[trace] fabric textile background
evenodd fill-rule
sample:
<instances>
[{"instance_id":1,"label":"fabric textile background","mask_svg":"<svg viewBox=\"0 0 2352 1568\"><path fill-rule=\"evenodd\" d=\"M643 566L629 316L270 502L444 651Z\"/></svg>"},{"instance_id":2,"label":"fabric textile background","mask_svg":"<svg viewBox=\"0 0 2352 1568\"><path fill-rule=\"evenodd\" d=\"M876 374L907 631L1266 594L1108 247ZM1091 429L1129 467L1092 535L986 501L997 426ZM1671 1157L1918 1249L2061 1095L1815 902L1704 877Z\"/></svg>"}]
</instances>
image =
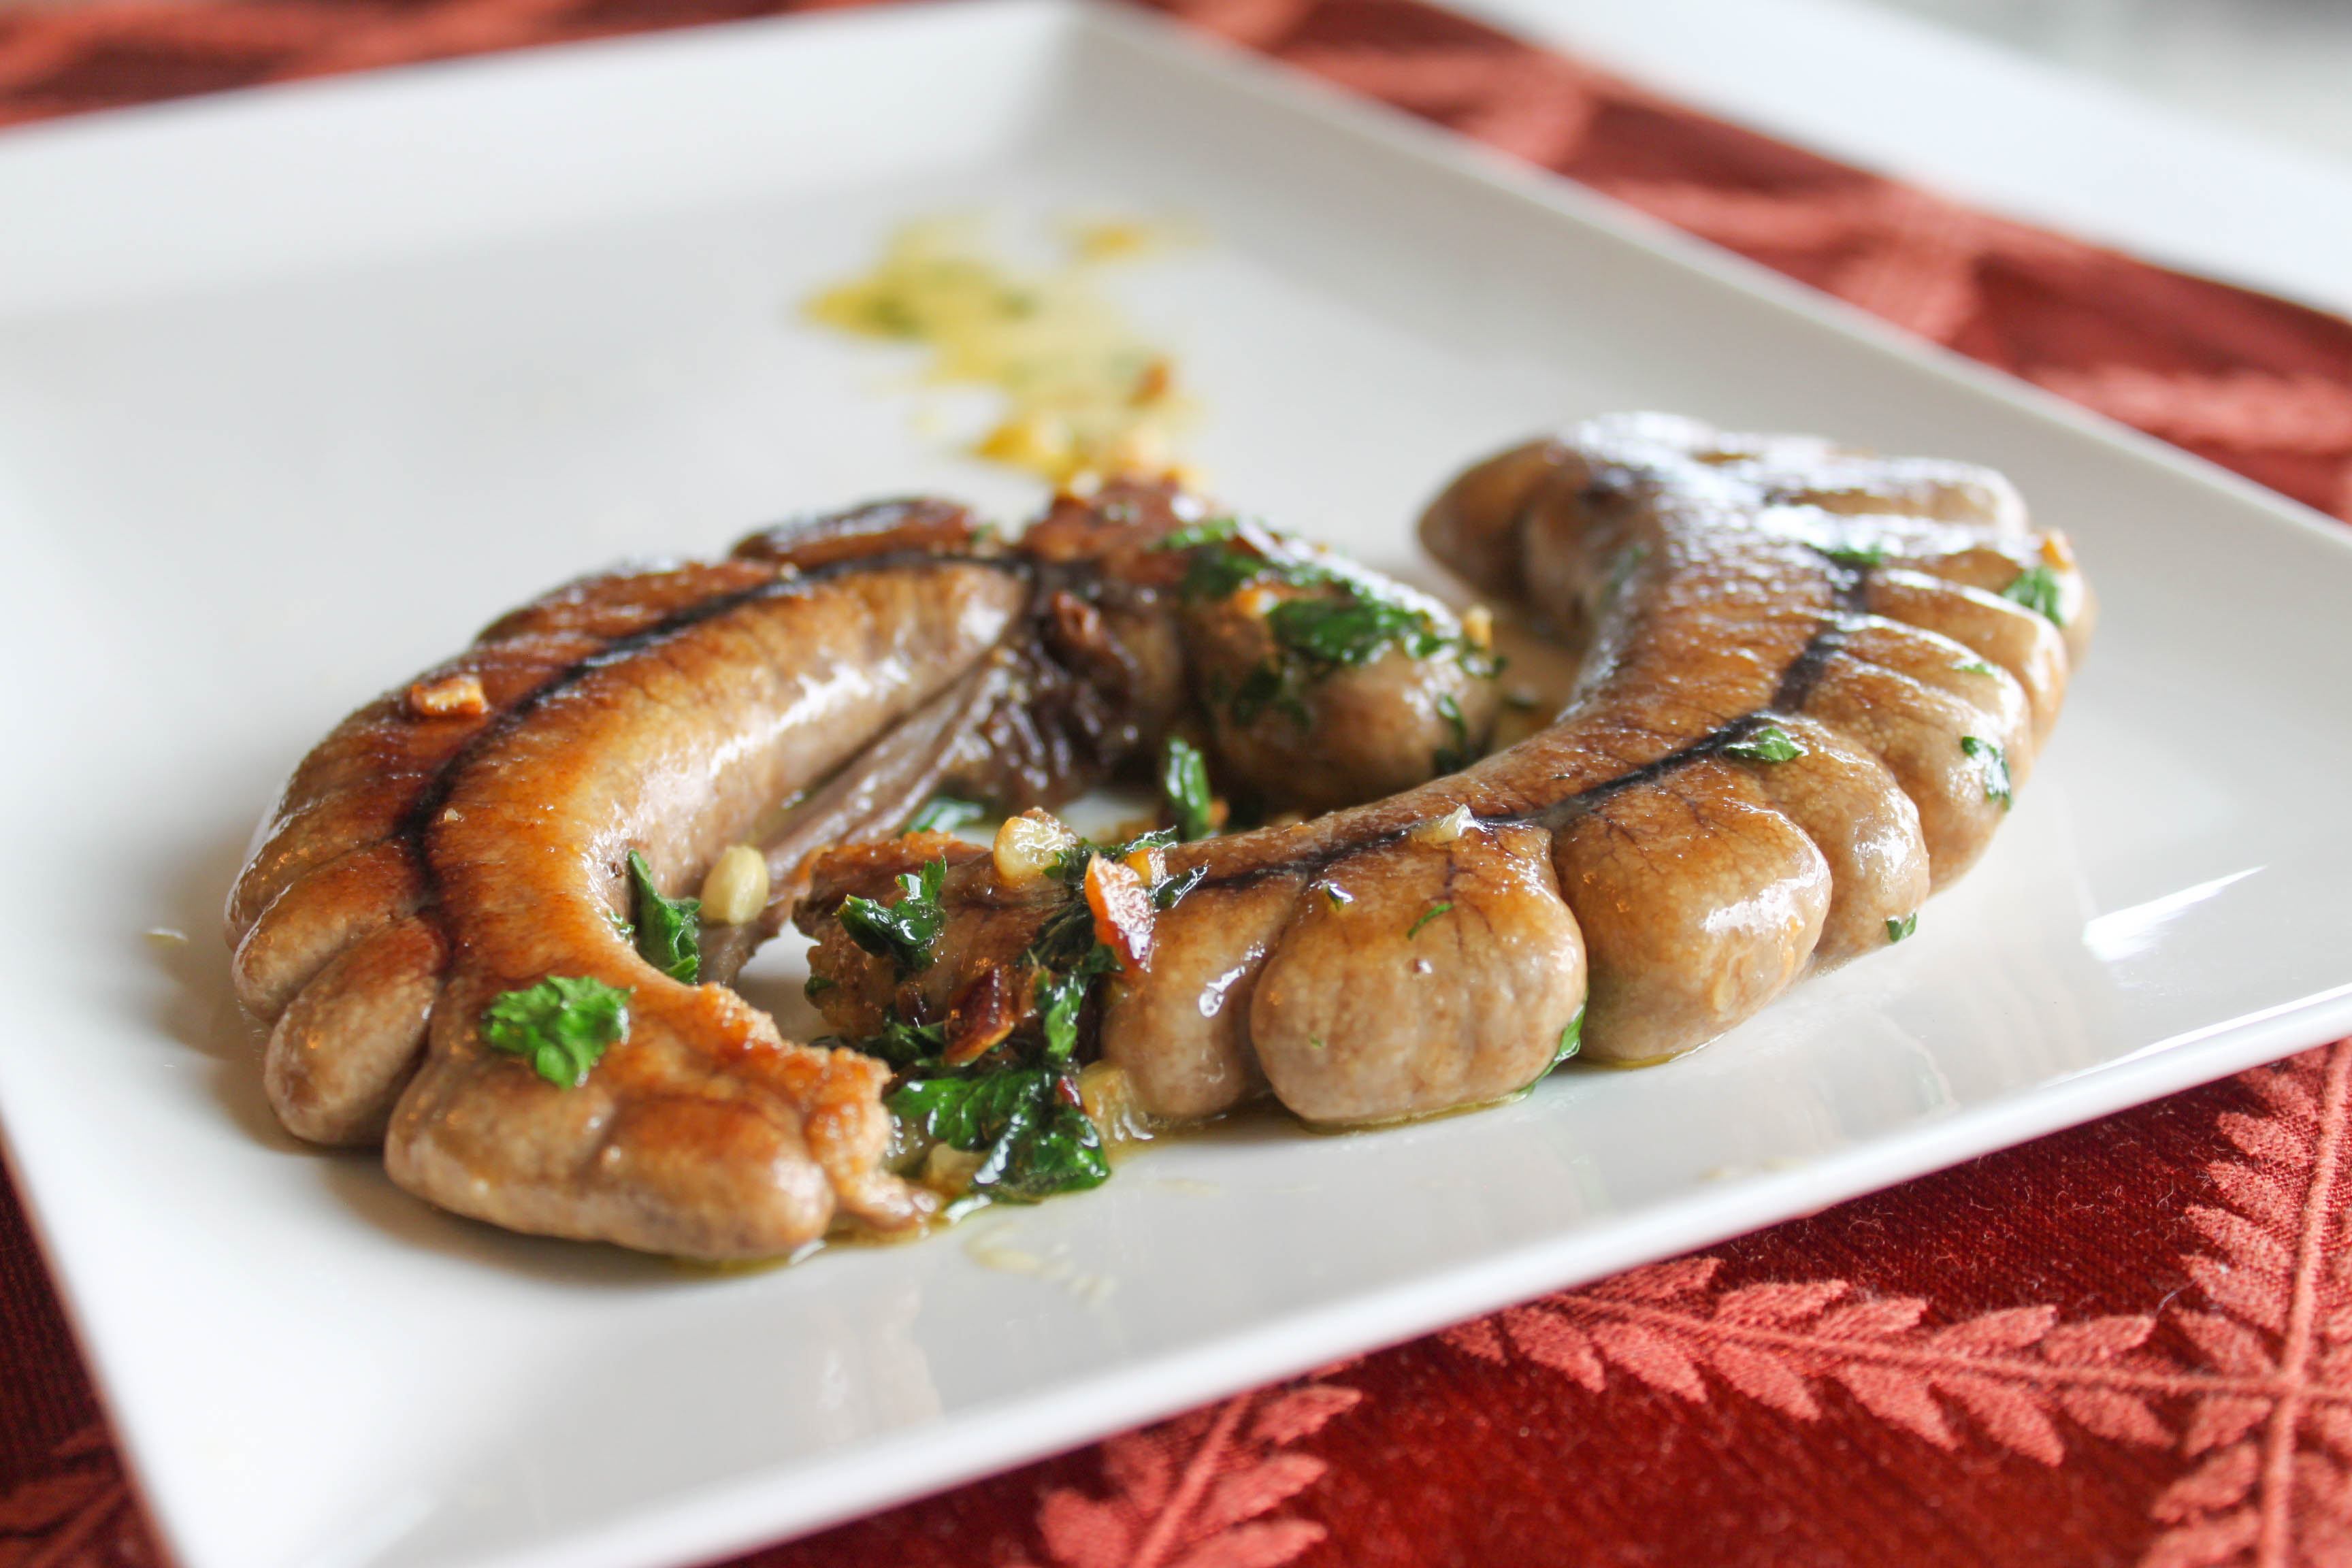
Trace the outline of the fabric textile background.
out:
<instances>
[{"instance_id":1,"label":"fabric textile background","mask_svg":"<svg viewBox=\"0 0 2352 1568\"><path fill-rule=\"evenodd\" d=\"M1549 1298L744 1559L761 1567L1254 1568L1546 1563L1641 1565L2114 1564L2161 1568L2352 1563L2352 1042L2341 1043L1672 1262ZM1958 351L2181 446L2319 509L2352 520L2352 323L1996 218L1720 122L1418 0L1166 0L1165 8L1208 31L1544 165ZM0 11L0 124L292 78L792 9L760 0L100 0ZM0 1188L0 1568L140 1568L158 1563L14 1198Z\"/></svg>"}]
</instances>

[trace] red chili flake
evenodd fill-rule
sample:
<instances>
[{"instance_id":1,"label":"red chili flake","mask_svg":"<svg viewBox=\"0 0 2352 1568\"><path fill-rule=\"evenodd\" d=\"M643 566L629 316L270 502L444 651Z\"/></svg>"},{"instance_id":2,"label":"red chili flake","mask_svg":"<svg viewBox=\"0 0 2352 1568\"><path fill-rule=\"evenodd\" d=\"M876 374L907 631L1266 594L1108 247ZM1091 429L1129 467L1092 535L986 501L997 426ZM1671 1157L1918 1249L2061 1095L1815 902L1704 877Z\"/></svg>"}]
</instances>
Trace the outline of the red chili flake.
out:
<instances>
[{"instance_id":1,"label":"red chili flake","mask_svg":"<svg viewBox=\"0 0 2352 1568\"><path fill-rule=\"evenodd\" d=\"M941 1059L949 1065L961 1065L976 1059L1004 1039L1020 1022L1023 1011L1017 989L1012 983L1003 967L991 967L965 987L951 1006L948 1019L947 1042Z\"/></svg>"},{"instance_id":2,"label":"red chili flake","mask_svg":"<svg viewBox=\"0 0 2352 1568\"><path fill-rule=\"evenodd\" d=\"M1085 895L1092 914L1096 936L1117 955L1123 973L1135 974L1148 971L1152 948L1155 913L1148 885L1133 868L1097 854L1090 858L1085 877Z\"/></svg>"}]
</instances>

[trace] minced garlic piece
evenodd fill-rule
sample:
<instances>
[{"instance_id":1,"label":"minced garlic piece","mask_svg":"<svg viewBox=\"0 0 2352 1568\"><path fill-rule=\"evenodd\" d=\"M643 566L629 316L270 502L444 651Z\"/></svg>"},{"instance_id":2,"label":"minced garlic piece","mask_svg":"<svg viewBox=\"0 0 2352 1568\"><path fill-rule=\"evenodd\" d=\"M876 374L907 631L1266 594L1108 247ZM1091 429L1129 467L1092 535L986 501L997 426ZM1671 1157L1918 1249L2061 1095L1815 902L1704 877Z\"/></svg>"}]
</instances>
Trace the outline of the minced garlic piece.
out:
<instances>
[{"instance_id":1,"label":"minced garlic piece","mask_svg":"<svg viewBox=\"0 0 2352 1568\"><path fill-rule=\"evenodd\" d=\"M992 850L996 873L1009 885L1024 885L1043 879L1080 839L1066 824L1040 809L1034 808L1003 822L994 838Z\"/></svg>"},{"instance_id":2,"label":"minced garlic piece","mask_svg":"<svg viewBox=\"0 0 2352 1568\"><path fill-rule=\"evenodd\" d=\"M1412 829L1410 836L1415 842L1434 846L1450 844L1457 840L1475 825L1475 819L1467 805L1458 806L1444 816L1423 823Z\"/></svg>"},{"instance_id":3,"label":"minced garlic piece","mask_svg":"<svg viewBox=\"0 0 2352 1568\"><path fill-rule=\"evenodd\" d=\"M730 847L718 858L705 878L700 892L700 917L707 922L732 925L744 924L758 917L767 903L771 890L771 878L764 856L753 846L740 844Z\"/></svg>"},{"instance_id":4,"label":"minced garlic piece","mask_svg":"<svg viewBox=\"0 0 2352 1568\"><path fill-rule=\"evenodd\" d=\"M1076 1079L1085 1114L1093 1121L1103 1142L1116 1154L1122 1146L1151 1141L1153 1134L1150 1118L1141 1108L1133 1081L1123 1068L1106 1061L1097 1061L1081 1069Z\"/></svg>"},{"instance_id":5,"label":"minced garlic piece","mask_svg":"<svg viewBox=\"0 0 2352 1568\"><path fill-rule=\"evenodd\" d=\"M432 680L414 682L405 691L404 703L411 714L419 718L475 717L487 712L487 698L478 675L467 672L446 675Z\"/></svg>"}]
</instances>

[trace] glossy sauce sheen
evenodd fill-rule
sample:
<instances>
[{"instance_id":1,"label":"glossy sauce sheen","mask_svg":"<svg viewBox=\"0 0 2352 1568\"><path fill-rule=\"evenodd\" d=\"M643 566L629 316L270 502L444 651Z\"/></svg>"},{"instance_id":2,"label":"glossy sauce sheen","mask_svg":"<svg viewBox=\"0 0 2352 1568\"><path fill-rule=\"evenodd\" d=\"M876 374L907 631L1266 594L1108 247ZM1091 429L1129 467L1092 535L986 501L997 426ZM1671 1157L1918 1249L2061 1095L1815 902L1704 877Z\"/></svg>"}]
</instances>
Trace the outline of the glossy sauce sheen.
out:
<instances>
[{"instance_id":1,"label":"glossy sauce sheen","mask_svg":"<svg viewBox=\"0 0 2352 1568\"><path fill-rule=\"evenodd\" d=\"M1664 416L1605 419L1505 453L1466 471L1427 510L1423 541L1477 588L1532 608L1585 652L1576 694L1548 730L1455 775L1299 826L1183 847L1170 860L1207 879L1160 922L1153 974L1115 991L1103 1020L1103 1054L1130 1072L1151 1110L1178 1119L1218 1114L1265 1086L1309 1121L1366 1122L1423 1115L1508 1094L1541 1074L1580 1005L1582 1054L1619 1063L1654 1061L1693 1048L1740 1022L1803 974L1887 946L1926 898L1975 861L2007 808L1974 742L2000 749L2012 787L2028 775L2092 626L2091 599L2063 538L2033 531L2004 480L1963 464L1849 455L1809 437L1736 437ZM2046 575L2054 619L2000 595L2035 571ZM1786 762L1742 758L1769 725L1802 750ZM1451 839L1431 828L1465 806L1474 824Z\"/></svg>"},{"instance_id":2,"label":"glossy sauce sheen","mask_svg":"<svg viewBox=\"0 0 2352 1568\"><path fill-rule=\"evenodd\" d=\"M886 1171L887 1068L873 1057L795 1044L723 984L681 984L645 962L614 921L631 914L627 857L642 853L665 896L686 894L730 845L763 846L774 897L757 921L704 935L704 978L720 980L793 910L813 848L886 836L943 786L1016 807L1067 798L1155 745L1186 704L1188 661L1231 629L1171 591L1185 563L1157 542L1198 509L1169 486L1108 486L1093 504L1064 500L1016 548L995 544L961 508L938 501L889 502L755 534L726 562L618 571L571 584L498 621L465 655L352 715L299 766L263 830L226 910L240 997L273 1027L264 1075L271 1102L290 1130L322 1143L383 1143L393 1179L439 1205L511 1227L714 1259L787 1254L845 1221L884 1231L919 1225L938 1199ZM628 1030L577 1087L558 1087L482 1041L478 1024L492 1001L551 976L591 979L627 993ZM1450 656L1359 680L1378 767L1428 777L1439 698L1482 715L1493 701ZM1265 754L1261 789L1279 795L1280 749Z\"/></svg>"},{"instance_id":3,"label":"glossy sauce sheen","mask_svg":"<svg viewBox=\"0 0 2352 1568\"><path fill-rule=\"evenodd\" d=\"M887 1068L871 1057L793 1044L723 984L680 985L646 964L614 929L632 848L674 897L733 842L767 844L777 899L733 956L799 907L844 1018L877 1015L889 984L825 916L840 899L951 847L924 834L810 858L819 846L882 838L942 785L1014 806L1075 794L1183 721L1197 669L1242 635L1233 606L1177 602L1181 563L1157 544L1187 514L1165 487L1112 487L1090 503L1065 499L1013 550L987 543L960 507L893 502L753 537L730 560L586 578L499 621L461 658L352 716L298 769L228 906L240 995L274 1026L267 1085L287 1125L320 1142L384 1142L394 1179L438 1205L517 1228L714 1258L789 1253L844 1219L883 1231L919 1225L938 1200L886 1171ZM1268 1094L1310 1122L1370 1124L1496 1100L1549 1071L1573 1028L1592 1058L1654 1061L1721 1034L1808 971L1874 950L1980 852L2051 727L2092 614L2063 540L2034 532L1999 477L1953 463L1855 457L1807 438L1728 437L1666 416L1633 416L1518 447L1465 472L1424 516L1423 541L1474 584L1546 617L1583 656L1575 695L1547 730L1460 773L1430 780L1443 696L1485 729L1493 697L1459 662L1378 659L1308 689L1305 722L1259 721L1214 759L1227 785L1342 791L1307 763L1342 753L1374 804L1170 851L1170 870L1202 878L1155 922L1149 968L1104 981L1096 1045L1153 1116L1197 1121ZM630 1028L581 1088L559 1089L481 1044L477 1023L493 997L552 974L589 976L630 992ZM986 857L954 849L929 1007L951 1007L966 969L1001 966L1025 945L1045 904L999 889Z\"/></svg>"}]
</instances>

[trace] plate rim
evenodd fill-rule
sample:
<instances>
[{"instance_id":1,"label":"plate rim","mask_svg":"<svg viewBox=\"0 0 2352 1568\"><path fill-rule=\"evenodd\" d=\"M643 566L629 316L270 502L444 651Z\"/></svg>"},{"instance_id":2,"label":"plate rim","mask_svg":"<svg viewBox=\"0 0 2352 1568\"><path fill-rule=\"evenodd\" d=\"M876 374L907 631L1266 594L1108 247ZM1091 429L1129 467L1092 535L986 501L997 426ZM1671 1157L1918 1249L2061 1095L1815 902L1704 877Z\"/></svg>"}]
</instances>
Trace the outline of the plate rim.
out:
<instances>
[{"instance_id":1,"label":"plate rim","mask_svg":"<svg viewBox=\"0 0 2352 1568\"><path fill-rule=\"evenodd\" d=\"M1662 1257L1673 1256L2252 1067L2352 1031L2352 983L2197 1031L1826 1156L1794 1170L1681 1195L1643 1210L1637 1224L1601 1225L1269 1320L1188 1350L1150 1356L1046 1394L998 1401L785 1464L764 1475L683 1490L612 1521L451 1561L516 1567L637 1568L771 1544L1452 1322ZM462 72L478 92L518 72L560 73L580 58L726 50L750 33L921 26L950 14L1039 26L1057 47L1096 33L1381 145L1383 150L1532 205L1556 220L1596 229L1670 266L2142 463L2149 462L2333 548L2352 553L2352 530L2249 479L1932 343L1548 172L1156 15L1100 0L907 0L898 4L615 37L281 84L264 94L236 93L133 106L25 128L0 141L0 160L35 159L100 136L128 142L172 134L186 119L254 115L301 118L313 104L363 94L396 99L422 81L447 82ZM77 1284L62 1267L36 1185L13 1147L0 1100L0 1152L126 1459L126 1474L167 1551L196 1563L144 1479L156 1460L136 1426L119 1417L112 1363L85 1329Z\"/></svg>"}]
</instances>

